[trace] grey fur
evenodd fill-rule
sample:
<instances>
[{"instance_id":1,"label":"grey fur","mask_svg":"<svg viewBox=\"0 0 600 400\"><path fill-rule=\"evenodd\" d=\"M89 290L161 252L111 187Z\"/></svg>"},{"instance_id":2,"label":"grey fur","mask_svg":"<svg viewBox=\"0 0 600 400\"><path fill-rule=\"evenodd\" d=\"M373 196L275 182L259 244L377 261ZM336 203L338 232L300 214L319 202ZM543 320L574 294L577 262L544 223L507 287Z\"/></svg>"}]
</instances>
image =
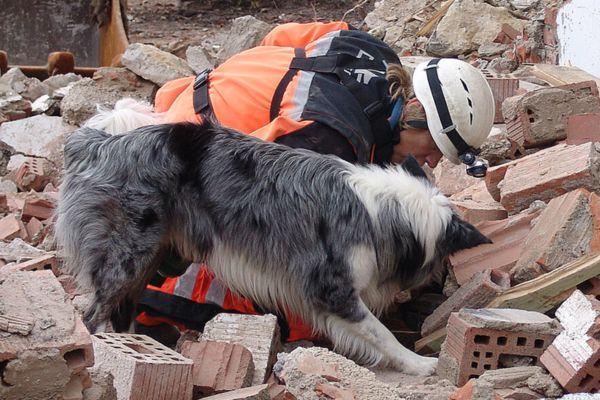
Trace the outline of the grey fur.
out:
<instances>
[{"instance_id":1,"label":"grey fur","mask_svg":"<svg viewBox=\"0 0 600 400\"><path fill-rule=\"evenodd\" d=\"M174 246L187 260L207 263L227 286L239 294L250 298L264 309L295 314L330 336L339 350L358 359L374 362L384 359L406 369L408 364L389 355L375 341L387 333L361 325L371 318L371 311L381 311L393 301L393 292L423 283L451 252L485 243L487 239L449 210L436 235L435 255L425 264L426 251L415 230L415 222L407 220L410 205L384 196L377 202L378 212L373 216L359 190L348 182L357 167L337 158L266 142L207 123L202 125L176 124L144 127L122 136L112 136L84 127L70 136L65 147L66 172L58 208L57 237L64 250L72 272L95 289L95 301L85 315L85 323L93 333L105 324L119 304L134 300L156 270L164 248ZM375 339L358 347L355 329L364 329ZM438 192L423 178L414 180L437 196ZM386 169L372 166L370 174L386 174ZM369 277L366 282L359 282L359 272Z\"/></svg>"}]
</instances>

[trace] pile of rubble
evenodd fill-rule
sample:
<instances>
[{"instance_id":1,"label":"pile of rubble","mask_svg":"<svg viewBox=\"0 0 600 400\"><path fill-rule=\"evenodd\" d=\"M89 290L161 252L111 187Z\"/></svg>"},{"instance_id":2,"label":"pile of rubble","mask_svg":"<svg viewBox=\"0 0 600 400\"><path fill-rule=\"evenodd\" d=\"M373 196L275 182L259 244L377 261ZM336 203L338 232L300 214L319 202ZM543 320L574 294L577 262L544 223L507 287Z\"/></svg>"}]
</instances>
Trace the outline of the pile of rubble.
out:
<instances>
[{"instance_id":1,"label":"pile of rubble","mask_svg":"<svg viewBox=\"0 0 600 400\"><path fill-rule=\"evenodd\" d=\"M191 75L257 43L269 26L248 16L235 21L227 42L216 54L200 47L187 49L187 61L149 45L132 44L123 56L120 67L99 68L90 79L73 74L55 75L41 82L13 68L0 77L0 319L0 398L5 399L257 399L519 399L560 398L565 393L595 393L600 390L600 281L600 155L600 102L597 79L575 68L543 64L521 65L528 62L554 61L550 26L557 4L541 15L538 9L549 2L518 0L383 1L365 21L373 30L403 54L402 61L409 68L432 54L465 57L484 70L495 96L497 124L481 152L491 167L485 181L465 176L464 169L443 161L432 172L432 178L466 218L492 239L493 243L453 255L444 286L445 299L421 324L416 350L423 354L439 354L438 377L417 378L386 370L369 370L325 348L301 346L294 349L282 345L276 317L220 314L207 324L201 335L185 334L173 350L144 335L107 333L90 336L79 316L90 296L64 273L53 239L53 216L62 170L62 149L65 137L102 107L111 107L124 96L152 103L156 90L168 80ZM463 37L449 30L461 25Z\"/></svg>"}]
</instances>

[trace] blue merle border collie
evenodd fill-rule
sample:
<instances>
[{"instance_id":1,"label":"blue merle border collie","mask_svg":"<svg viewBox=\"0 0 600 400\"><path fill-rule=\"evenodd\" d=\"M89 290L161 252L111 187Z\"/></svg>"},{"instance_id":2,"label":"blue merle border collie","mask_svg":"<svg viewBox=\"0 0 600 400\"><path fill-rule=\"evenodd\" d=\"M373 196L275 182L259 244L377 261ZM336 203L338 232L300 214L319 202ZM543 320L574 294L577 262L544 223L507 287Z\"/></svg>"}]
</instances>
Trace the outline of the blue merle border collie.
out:
<instances>
[{"instance_id":1,"label":"blue merle border collie","mask_svg":"<svg viewBox=\"0 0 600 400\"><path fill-rule=\"evenodd\" d=\"M424 283L443 268L442 259L455 252L489 242L487 238L457 215L449 201L429 180L413 158L398 166L354 165L335 157L267 142L206 122L199 124L165 124L142 127L123 135L112 136L102 131L83 127L68 138L65 148L65 173L58 210L57 236L70 269L81 283L92 286L95 298L83 318L91 333L102 331L123 303L132 303L159 266L164 250L173 247L187 260L206 263L229 289L250 299L264 309L297 315L332 340L336 350L362 363L386 363L409 374L428 375L434 372L437 359L420 356L402 346L376 316L389 306L398 292Z\"/></svg>"}]
</instances>

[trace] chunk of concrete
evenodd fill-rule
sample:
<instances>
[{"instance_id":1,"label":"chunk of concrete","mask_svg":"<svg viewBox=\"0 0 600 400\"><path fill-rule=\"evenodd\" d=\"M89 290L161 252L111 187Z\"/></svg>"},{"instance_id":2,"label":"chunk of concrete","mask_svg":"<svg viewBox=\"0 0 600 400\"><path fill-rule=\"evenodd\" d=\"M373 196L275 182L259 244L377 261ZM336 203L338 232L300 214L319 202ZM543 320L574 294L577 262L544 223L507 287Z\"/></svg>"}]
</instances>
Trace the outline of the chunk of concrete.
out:
<instances>
[{"instance_id":1,"label":"chunk of concrete","mask_svg":"<svg viewBox=\"0 0 600 400\"><path fill-rule=\"evenodd\" d=\"M207 52L203 46L189 46L186 50L186 59L189 65L196 74L201 72L206 69L213 69L215 64L211 61Z\"/></svg>"},{"instance_id":2,"label":"chunk of concrete","mask_svg":"<svg viewBox=\"0 0 600 400\"><path fill-rule=\"evenodd\" d=\"M160 86L171 80L193 75L193 71L184 60L172 54L159 49L155 46L138 43L134 43L129 45L121 58L122 64L130 70L143 78L155 83Z\"/></svg>"},{"instance_id":3,"label":"chunk of concrete","mask_svg":"<svg viewBox=\"0 0 600 400\"><path fill-rule=\"evenodd\" d=\"M12 121L25 118L32 114L32 106L31 102L25 99L21 96L14 93L8 96L0 98L0 113L3 117L9 121ZM6 123L2 123L3 126Z\"/></svg>"},{"instance_id":4,"label":"chunk of concrete","mask_svg":"<svg viewBox=\"0 0 600 400\"><path fill-rule=\"evenodd\" d=\"M53 158L57 158L57 154L61 154L64 144L65 136L75 130L75 126L69 125L63 122L62 118L43 115L39 115L24 119L5 123L0 126L0 141L9 146L16 152L29 156L40 157L49 159Z\"/></svg>"},{"instance_id":5,"label":"chunk of concrete","mask_svg":"<svg viewBox=\"0 0 600 400\"><path fill-rule=\"evenodd\" d=\"M250 15L246 15L233 20L230 31L226 39L217 56L217 64L221 64L232 56L259 44L262 39L268 34L271 29L270 25Z\"/></svg>"}]
</instances>

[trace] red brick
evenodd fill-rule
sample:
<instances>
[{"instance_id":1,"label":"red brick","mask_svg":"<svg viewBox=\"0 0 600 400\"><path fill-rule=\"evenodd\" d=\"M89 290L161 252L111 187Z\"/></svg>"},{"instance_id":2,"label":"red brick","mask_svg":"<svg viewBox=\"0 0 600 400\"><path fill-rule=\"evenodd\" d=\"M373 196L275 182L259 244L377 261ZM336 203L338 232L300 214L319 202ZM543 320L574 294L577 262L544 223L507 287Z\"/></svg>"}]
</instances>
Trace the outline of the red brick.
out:
<instances>
[{"instance_id":1,"label":"red brick","mask_svg":"<svg viewBox=\"0 0 600 400\"><path fill-rule=\"evenodd\" d=\"M530 311L507 309L486 309L476 310L464 309L457 313L452 313L449 319L447 327L447 335L440 354L437 371L440 377L448 379L458 386L462 386L471 378L481 376L486 370L494 370L503 367L504 357L508 355L531 359L537 365L539 357L552 341L559 331L558 323L550 318L540 313Z\"/></svg>"},{"instance_id":2,"label":"red brick","mask_svg":"<svg viewBox=\"0 0 600 400\"><path fill-rule=\"evenodd\" d=\"M355 400L355 395L352 390L338 387L331 384L325 383L318 383L315 388L315 392L320 396L337 400Z\"/></svg>"},{"instance_id":3,"label":"red brick","mask_svg":"<svg viewBox=\"0 0 600 400\"><path fill-rule=\"evenodd\" d=\"M533 212L527 211L500 221L487 221L476 224L477 229L494 243L482 245L472 249L464 250L453 255L450 259L456 279L459 285L465 285L471 278L475 274L486 269L508 272L513 268L521 254L526 239L532 227L532 221L539 215L539 211Z\"/></svg>"},{"instance_id":4,"label":"red brick","mask_svg":"<svg viewBox=\"0 0 600 400\"><path fill-rule=\"evenodd\" d=\"M55 198L46 194L37 193L33 194L29 194L25 199L23 210L22 214L24 219L30 219L31 217L35 217L41 220L45 220L51 218L53 215L56 203Z\"/></svg>"},{"instance_id":5,"label":"red brick","mask_svg":"<svg viewBox=\"0 0 600 400\"><path fill-rule=\"evenodd\" d=\"M500 271L494 271L488 269L479 272L472 276L470 280L459 288L454 294L443 303L430 315L425 320L422 325L421 332L422 336L426 336L438 329L446 326L449 317L451 313L456 312L463 308L477 308L484 307L491 301L506 290L510 288L510 279L507 273Z\"/></svg>"},{"instance_id":6,"label":"red brick","mask_svg":"<svg viewBox=\"0 0 600 400\"><path fill-rule=\"evenodd\" d=\"M568 118L567 123L567 136L566 140L567 144L572 144L576 145L588 142L600 142L600 113L591 113L589 114L573 115Z\"/></svg>"},{"instance_id":7,"label":"red brick","mask_svg":"<svg viewBox=\"0 0 600 400\"><path fill-rule=\"evenodd\" d=\"M512 281L516 283L522 283L557 268L591 252L591 242L594 234L593 217L590 206L590 199L598 196L583 189L578 189L550 201L547 207L543 210L530 233L525 241L523 250L517 262L510 272Z\"/></svg>"},{"instance_id":8,"label":"red brick","mask_svg":"<svg viewBox=\"0 0 600 400\"><path fill-rule=\"evenodd\" d=\"M32 217L30 221L26 224L26 230L30 241L39 242L41 238L40 239L40 235L44 228L44 226L41 221L34 217Z\"/></svg>"},{"instance_id":9,"label":"red brick","mask_svg":"<svg viewBox=\"0 0 600 400\"><path fill-rule=\"evenodd\" d=\"M508 214L502 205L492 198L486 187L485 183L482 179L478 184L471 186L460 192L450 196L450 199L464 219L473 224L484 221L497 220L505 219Z\"/></svg>"},{"instance_id":10,"label":"red brick","mask_svg":"<svg viewBox=\"0 0 600 400\"><path fill-rule=\"evenodd\" d=\"M494 123L504 123L504 118L502 112L502 105L505 99L516 95L519 88L519 80L520 79L508 76L501 77L493 75L485 77L492 90L495 103L495 116Z\"/></svg>"},{"instance_id":11,"label":"red brick","mask_svg":"<svg viewBox=\"0 0 600 400\"><path fill-rule=\"evenodd\" d=\"M573 393L581 392L588 393L600 393L600 338L598 334L600 330L600 301L593 296L586 296L577 289L557 310L556 315L564 329L552 344L541 357L541 362L566 390Z\"/></svg>"},{"instance_id":12,"label":"red brick","mask_svg":"<svg viewBox=\"0 0 600 400\"><path fill-rule=\"evenodd\" d=\"M28 236L26 229L22 221L14 214L10 214L0 220L0 240L9 241L15 238L19 237L26 240Z\"/></svg>"},{"instance_id":13,"label":"red brick","mask_svg":"<svg viewBox=\"0 0 600 400\"><path fill-rule=\"evenodd\" d=\"M51 179L45 172L47 170L46 163L47 163L44 159L35 157L26 157L25 161L21 165L16 172L15 182L20 189L25 192L32 190L41 192L45 185L49 183Z\"/></svg>"},{"instance_id":14,"label":"red brick","mask_svg":"<svg viewBox=\"0 0 600 400\"><path fill-rule=\"evenodd\" d=\"M493 42L498 43L509 44L513 42L516 38L522 34L522 33L518 31L509 24L502 24L501 30L493 41Z\"/></svg>"},{"instance_id":15,"label":"red brick","mask_svg":"<svg viewBox=\"0 0 600 400\"><path fill-rule=\"evenodd\" d=\"M288 391L284 385L274 384L270 384L268 389L269 395L269 400L296 400L296 397Z\"/></svg>"},{"instance_id":16,"label":"red brick","mask_svg":"<svg viewBox=\"0 0 600 400\"><path fill-rule=\"evenodd\" d=\"M195 342L187 341L182 344L181 354L194 361L193 373L194 397L205 396L250 386L254 372L254 365L250 351L241 345L222 342L210 341Z\"/></svg>"},{"instance_id":17,"label":"red brick","mask_svg":"<svg viewBox=\"0 0 600 400\"><path fill-rule=\"evenodd\" d=\"M585 143L577 146L557 145L522 158L512 163L507 169L500 186L501 203L510 214L515 214L529 207L532 202L536 200L548 201L567 192L579 188L583 188L600 193L600 145L596 143Z\"/></svg>"},{"instance_id":18,"label":"red brick","mask_svg":"<svg viewBox=\"0 0 600 400\"><path fill-rule=\"evenodd\" d=\"M186 358L151 338L144 335L130 334L103 333L92 336L96 364L96 368L103 372L110 372L113 376L118 399L139 400L177 399L186 400L192 400L193 380L193 361Z\"/></svg>"},{"instance_id":19,"label":"red brick","mask_svg":"<svg viewBox=\"0 0 600 400\"><path fill-rule=\"evenodd\" d=\"M567 118L572 115L600 112L600 99L598 95L598 88L595 81L586 81L577 83L535 90L518 97L509 98L503 103L502 110L509 138L519 145L528 148L544 146L566 138L566 132Z\"/></svg>"}]
</instances>

